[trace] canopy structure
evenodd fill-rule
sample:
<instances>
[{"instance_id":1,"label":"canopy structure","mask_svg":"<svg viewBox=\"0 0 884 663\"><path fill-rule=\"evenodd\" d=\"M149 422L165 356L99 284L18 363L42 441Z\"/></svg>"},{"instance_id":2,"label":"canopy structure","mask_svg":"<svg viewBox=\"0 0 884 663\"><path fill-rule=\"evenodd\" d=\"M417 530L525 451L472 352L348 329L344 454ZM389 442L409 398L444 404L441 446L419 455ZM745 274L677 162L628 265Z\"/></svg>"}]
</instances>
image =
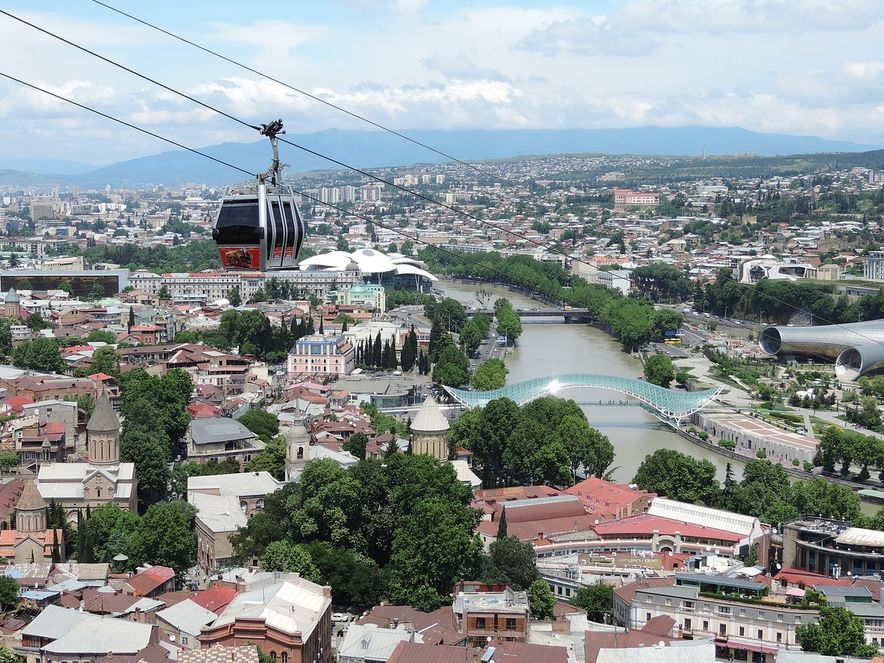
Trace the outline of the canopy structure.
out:
<instances>
[{"instance_id":1,"label":"canopy structure","mask_svg":"<svg viewBox=\"0 0 884 663\"><path fill-rule=\"evenodd\" d=\"M508 398L521 405L546 395L555 395L562 390L579 388L613 390L639 401L647 406L660 418L674 426L682 419L698 411L718 395L720 388L695 391L691 392L663 388L641 380L606 375L588 374L572 374L532 379L495 390L475 391L443 387L455 400L468 407L483 407L493 399Z\"/></svg>"}]
</instances>

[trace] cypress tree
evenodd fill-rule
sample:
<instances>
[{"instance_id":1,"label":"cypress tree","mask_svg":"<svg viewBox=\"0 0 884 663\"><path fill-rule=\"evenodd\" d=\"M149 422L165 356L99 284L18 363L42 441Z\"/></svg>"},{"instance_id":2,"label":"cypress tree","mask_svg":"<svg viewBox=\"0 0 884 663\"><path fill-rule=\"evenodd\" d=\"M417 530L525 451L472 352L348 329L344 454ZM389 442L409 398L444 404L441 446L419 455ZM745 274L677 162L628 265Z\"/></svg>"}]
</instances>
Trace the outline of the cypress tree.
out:
<instances>
[{"instance_id":1,"label":"cypress tree","mask_svg":"<svg viewBox=\"0 0 884 663\"><path fill-rule=\"evenodd\" d=\"M345 318L342 324L341 331L342 333L348 331L348 326L347 321Z\"/></svg>"},{"instance_id":2,"label":"cypress tree","mask_svg":"<svg viewBox=\"0 0 884 663\"><path fill-rule=\"evenodd\" d=\"M501 510L501 516L499 520L499 524L496 539L501 540L507 538L507 527L505 506Z\"/></svg>"},{"instance_id":3,"label":"cypress tree","mask_svg":"<svg viewBox=\"0 0 884 663\"><path fill-rule=\"evenodd\" d=\"M61 561L60 554L59 544L58 540L57 529L53 528L52 530L53 534L53 539L51 553L51 558L53 563L57 563Z\"/></svg>"},{"instance_id":4,"label":"cypress tree","mask_svg":"<svg viewBox=\"0 0 884 663\"><path fill-rule=\"evenodd\" d=\"M383 360L381 335L379 330L376 336L374 343L373 354L374 365L380 368L384 365L382 363Z\"/></svg>"},{"instance_id":5,"label":"cypress tree","mask_svg":"<svg viewBox=\"0 0 884 663\"><path fill-rule=\"evenodd\" d=\"M390 348L389 361L388 368L395 371L398 367L398 363L396 347L396 340L394 335L390 343Z\"/></svg>"},{"instance_id":6,"label":"cypress tree","mask_svg":"<svg viewBox=\"0 0 884 663\"><path fill-rule=\"evenodd\" d=\"M320 318L319 333L320 335L324 335L324 318L322 315Z\"/></svg>"},{"instance_id":7,"label":"cypress tree","mask_svg":"<svg viewBox=\"0 0 884 663\"><path fill-rule=\"evenodd\" d=\"M77 513L77 548L76 550L78 561L84 561L81 556L81 551L83 551L85 547L85 543L84 539L85 533L85 528L83 527L82 510L78 508Z\"/></svg>"}]
</instances>

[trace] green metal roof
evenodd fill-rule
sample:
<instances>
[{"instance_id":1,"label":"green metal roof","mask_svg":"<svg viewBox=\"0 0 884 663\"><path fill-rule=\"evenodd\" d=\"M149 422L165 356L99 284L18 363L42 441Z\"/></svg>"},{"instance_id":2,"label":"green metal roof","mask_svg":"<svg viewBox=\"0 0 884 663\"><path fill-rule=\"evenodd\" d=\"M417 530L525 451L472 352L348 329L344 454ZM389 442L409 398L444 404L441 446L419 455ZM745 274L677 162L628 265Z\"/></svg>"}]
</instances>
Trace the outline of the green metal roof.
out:
<instances>
[{"instance_id":1,"label":"green metal roof","mask_svg":"<svg viewBox=\"0 0 884 663\"><path fill-rule=\"evenodd\" d=\"M572 374L532 379L495 390L477 391L443 387L454 399L468 407L483 407L490 401L501 398L508 398L521 405L545 395L556 395L559 391L576 388L595 388L616 391L645 404L661 418L670 423L675 423L701 409L719 393L720 388L689 392L681 390L667 389L639 380L615 376L592 374Z\"/></svg>"}]
</instances>

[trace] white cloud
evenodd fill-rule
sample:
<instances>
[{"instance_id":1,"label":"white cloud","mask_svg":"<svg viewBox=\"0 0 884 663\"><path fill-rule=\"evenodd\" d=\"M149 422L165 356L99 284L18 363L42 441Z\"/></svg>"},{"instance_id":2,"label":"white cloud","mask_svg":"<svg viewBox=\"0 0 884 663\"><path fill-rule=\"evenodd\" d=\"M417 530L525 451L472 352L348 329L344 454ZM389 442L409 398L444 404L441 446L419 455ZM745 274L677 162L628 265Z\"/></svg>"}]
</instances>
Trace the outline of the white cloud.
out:
<instances>
[{"instance_id":1,"label":"white cloud","mask_svg":"<svg viewBox=\"0 0 884 663\"><path fill-rule=\"evenodd\" d=\"M501 72L489 67L483 67L477 64L463 53L459 53L453 56L446 56L436 52L420 60L428 70L437 71L449 79L470 80L485 80L509 82L510 78Z\"/></svg>"}]
</instances>

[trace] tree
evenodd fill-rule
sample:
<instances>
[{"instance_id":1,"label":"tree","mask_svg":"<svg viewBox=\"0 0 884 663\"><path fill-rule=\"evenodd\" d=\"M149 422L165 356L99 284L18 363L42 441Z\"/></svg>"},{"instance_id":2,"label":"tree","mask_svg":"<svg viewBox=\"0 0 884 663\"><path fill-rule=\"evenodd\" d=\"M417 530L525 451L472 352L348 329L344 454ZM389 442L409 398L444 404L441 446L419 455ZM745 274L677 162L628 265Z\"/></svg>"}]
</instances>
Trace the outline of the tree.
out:
<instances>
[{"instance_id":1,"label":"tree","mask_svg":"<svg viewBox=\"0 0 884 663\"><path fill-rule=\"evenodd\" d=\"M349 452L361 460L365 459L366 453L366 449L368 441L368 437L362 433L356 433L350 435L346 442L342 446L343 450Z\"/></svg>"},{"instance_id":2,"label":"tree","mask_svg":"<svg viewBox=\"0 0 884 663\"><path fill-rule=\"evenodd\" d=\"M285 540L279 540L269 544L260 558L261 568L267 571L275 571L294 572L298 573L303 577L314 582L319 581L319 573L307 549L303 545L291 543Z\"/></svg>"},{"instance_id":3,"label":"tree","mask_svg":"<svg viewBox=\"0 0 884 663\"><path fill-rule=\"evenodd\" d=\"M697 504L712 505L718 500L719 489L714 465L708 460L699 460L671 449L659 449L653 453L648 455L639 467L633 480L642 489L664 495L670 499Z\"/></svg>"},{"instance_id":4,"label":"tree","mask_svg":"<svg viewBox=\"0 0 884 663\"><path fill-rule=\"evenodd\" d=\"M101 283L95 282L92 286L89 295L89 299L96 300L104 298L107 294L104 287Z\"/></svg>"},{"instance_id":5,"label":"tree","mask_svg":"<svg viewBox=\"0 0 884 663\"><path fill-rule=\"evenodd\" d=\"M613 614L613 587L600 581L591 585L580 587L570 602L573 605L586 611L588 620L599 622L606 622Z\"/></svg>"},{"instance_id":6,"label":"tree","mask_svg":"<svg viewBox=\"0 0 884 663\"><path fill-rule=\"evenodd\" d=\"M489 547L489 554L485 568L485 574L490 575L492 579L509 585L517 590L525 590L538 578L533 547L530 543L522 543L515 537L503 536L492 542Z\"/></svg>"},{"instance_id":7,"label":"tree","mask_svg":"<svg viewBox=\"0 0 884 663\"><path fill-rule=\"evenodd\" d=\"M143 512L151 505L166 499L170 477L169 462L170 451L169 446L169 439L162 430L128 427L128 421L121 440L121 462L130 462L135 464L135 473L138 478L138 487L139 509Z\"/></svg>"},{"instance_id":8,"label":"tree","mask_svg":"<svg viewBox=\"0 0 884 663\"><path fill-rule=\"evenodd\" d=\"M240 306L242 302L240 291L238 287L234 287L229 290L227 294L227 298L230 305L235 308Z\"/></svg>"},{"instance_id":9,"label":"tree","mask_svg":"<svg viewBox=\"0 0 884 663\"><path fill-rule=\"evenodd\" d=\"M287 451L287 440L283 435L279 435L266 443L266 448L254 456L246 465L246 470L250 472L256 472L265 471L271 474L275 479L282 480L285 476L285 466Z\"/></svg>"},{"instance_id":10,"label":"tree","mask_svg":"<svg viewBox=\"0 0 884 663\"><path fill-rule=\"evenodd\" d=\"M375 606L380 600L380 572L377 564L367 556L342 547L334 547L322 542L313 542L306 547L318 570L322 582L331 586L333 600L336 605L355 605L361 607Z\"/></svg>"},{"instance_id":11,"label":"tree","mask_svg":"<svg viewBox=\"0 0 884 663\"><path fill-rule=\"evenodd\" d=\"M492 390L501 388L505 386L508 370L502 360L495 358L491 358L482 363L476 370L471 379L472 384L476 389L483 390Z\"/></svg>"},{"instance_id":12,"label":"tree","mask_svg":"<svg viewBox=\"0 0 884 663\"><path fill-rule=\"evenodd\" d=\"M665 354L656 354L651 356L646 360L644 368L644 375L647 382L653 384L666 388L668 388L672 380L676 378L671 358Z\"/></svg>"},{"instance_id":13,"label":"tree","mask_svg":"<svg viewBox=\"0 0 884 663\"><path fill-rule=\"evenodd\" d=\"M18 603L19 589L18 584L14 578L6 576L0 576L0 605L4 608L9 608L14 606Z\"/></svg>"},{"instance_id":14,"label":"tree","mask_svg":"<svg viewBox=\"0 0 884 663\"><path fill-rule=\"evenodd\" d=\"M266 443L279 434L279 420L277 416L262 409L249 410L237 420Z\"/></svg>"},{"instance_id":15,"label":"tree","mask_svg":"<svg viewBox=\"0 0 884 663\"><path fill-rule=\"evenodd\" d=\"M167 286L163 285L159 289L157 293L157 298L161 301L170 301L172 298Z\"/></svg>"},{"instance_id":16,"label":"tree","mask_svg":"<svg viewBox=\"0 0 884 663\"><path fill-rule=\"evenodd\" d=\"M20 464L20 458L16 452L7 450L2 450L0 453L0 469L4 472L9 472L11 468Z\"/></svg>"},{"instance_id":17,"label":"tree","mask_svg":"<svg viewBox=\"0 0 884 663\"><path fill-rule=\"evenodd\" d=\"M470 379L469 360L463 352L450 341L438 352L433 370L433 379L437 384L455 387L459 387L468 383Z\"/></svg>"},{"instance_id":18,"label":"tree","mask_svg":"<svg viewBox=\"0 0 884 663\"><path fill-rule=\"evenodd\" d=\"M119 378L121 374L120 363L120 355L111 347L104 346L94 351L90 368L91 373L103 373Z\"/></svg>"},{"instance_id":19,"label":"tree","mask_svg":"<svg viewBox=\"0 0 884 663\"><path fill-rule=\"evenodd\" d=\"M505 506L502 507L500 517L498 521L498 529L496 537L498 541L507 538L508 535L507 532L506 511Z\"/></svg>"},{"instance_id":20,"label":"tree","mask_svg":"<svg viewBox=\"0 0 884 663\"><path fill-rule=\"evenodd\" d=\"M66 365L61 355L58 344L53 340L42 336L33 340L24 342L13 350L12 356L14 365L20 368L24 368L38 371L60 373L64 372Z\"/></svg>"},{"instance_id":21,"label":"tree","mask_svg":"<svg viewBox=\"0 0 884 663\"><path fill-rule=\"evenodd\" d=\"M182 500L153 504L141 518L138 526L130 538L130 563L137 566L147 562L171 567L180 575L195 563L196 541L194 522L196 508Z\"/></svg>"},{"instance_id":22,"label":"tree","mask_svg":"<svg viewBox=\"0 0 884 663\"><path fill-rule=\"evenodd\" d=\"M127 554L131 549L130 539L137 528L140 520L137 514L120 508L114 503L106 503L91 513L89 518L82 526L88 531L95 560L99 562L111 562L115 556L121 553Z\"/></svg>"},{"instance_id":23,"label":"tree","mask_svg":"<svg viewBox=\"0 0 884 663\"><path fill-rule=\"evenodd\" d=\"M538 620L547 619L552 619L554 616L554 608L556 603L556 599L547 582L541 579L537 579L528 587L527 592L530 612L533 618Z\"/></svg>"},{"instance_id":24,"label":"tree","mask_svg":"<svg viewBox=\"0 0 884 663\"><path fill-rule=\"evenodd\" d=\"M857 518L860 514L860 499L857 493L847 486L829 481L821 477L796 481L792 486L793 504L798 514L813 514L828 518L851 521Z\"/></svg>"},{"instance_id":25,"label":"tree","mask_svg":"<svg viewBox=\"0 0 884 663\"><path fill-rule=\"evenodd\" d=\"M87 342L102 342L108 344L114 344L116 341L116 337L112 332L105 329L97 329L90 332L87 338Z\"/></svg>"},{"instance_id":26,"label":"tree","mask_svg":"<svg viewBox=\"0 0 884 663\"><path fill-rule=\"evenodd\" d=\"M796 639L804 651L816 652L826 656L846 656L869 657L878 653L878 645L866 644L863 620L845 608L824 606L820 608L820 622L801 625L796 628Z\"/></svg>"}]
</instances>

